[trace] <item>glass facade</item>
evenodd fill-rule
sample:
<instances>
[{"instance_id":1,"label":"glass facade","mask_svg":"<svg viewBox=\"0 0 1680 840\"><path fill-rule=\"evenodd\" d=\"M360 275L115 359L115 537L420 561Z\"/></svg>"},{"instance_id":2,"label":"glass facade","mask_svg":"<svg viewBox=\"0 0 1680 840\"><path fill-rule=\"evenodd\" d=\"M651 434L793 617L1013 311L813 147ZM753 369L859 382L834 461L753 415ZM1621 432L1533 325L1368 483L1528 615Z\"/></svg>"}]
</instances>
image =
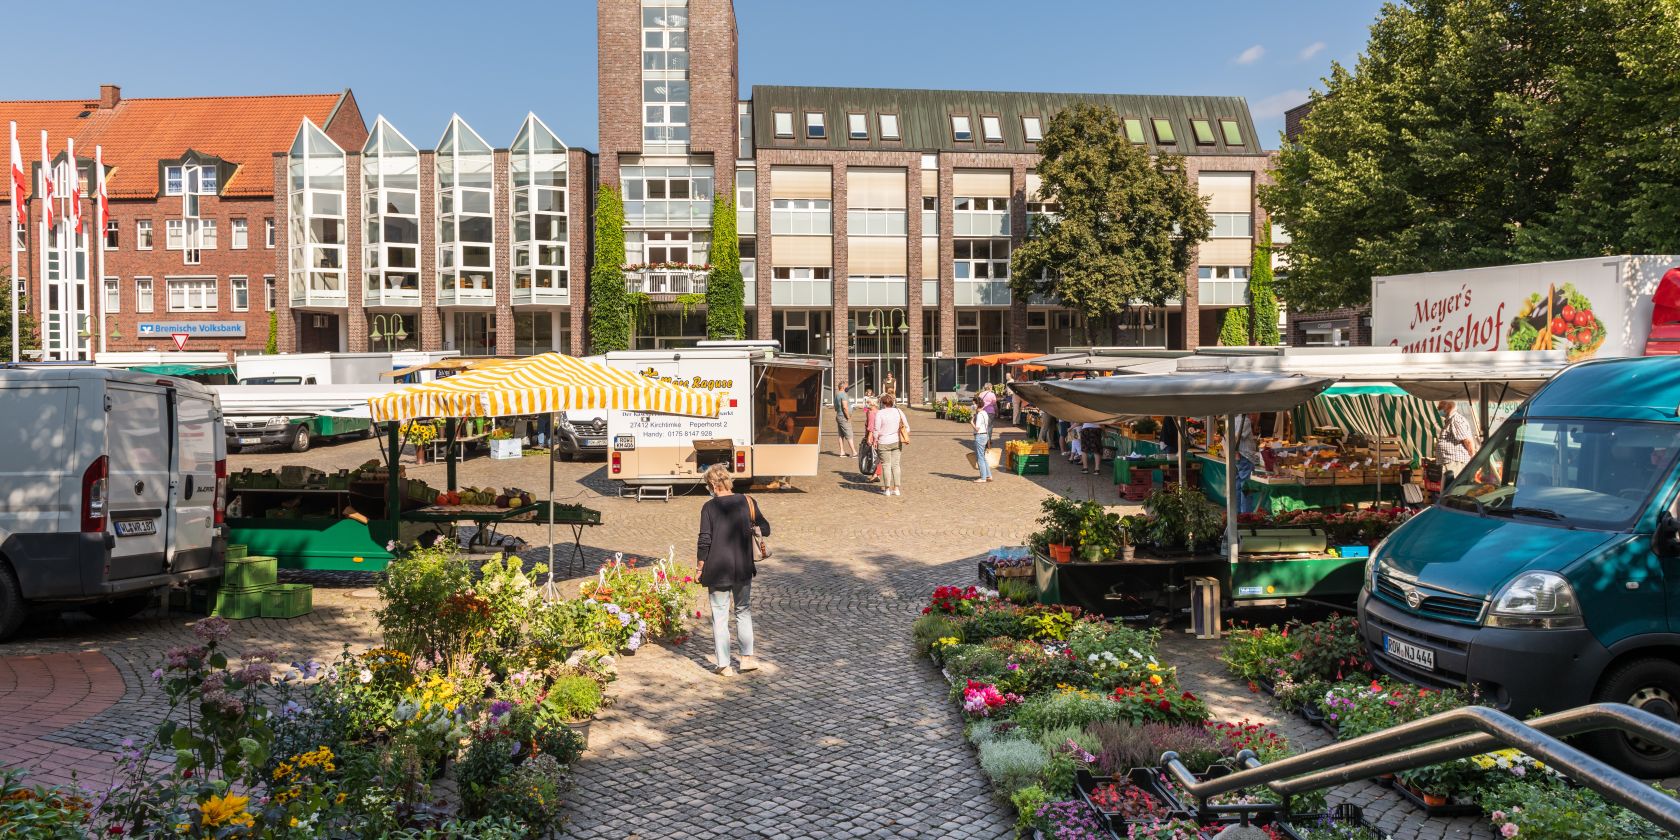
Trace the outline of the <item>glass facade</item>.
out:
<instances>
[{"instance_id":1,"label":"glass facade","mask_svg":"<svg viewBox=\"0 0 1680 840\"><path fill-rule=\"evenodd\" d=\"M458 116L452 119L437 148L436 171L438 246L438 305L493 305L495 279L492 255L494 246L493 152L490 146Z\"/></svg>"},{"instance_id":2,"label":"glass facade","mask_svg":"<svg viewBox=\"0 0 1680 840\"><path fill-rule=\"evenodd\" d=\"M364 207L364 303L369 306L418 306L421 302L419 264L421 213L420 202L420 159L418 149L382 117L377 120L362 153L362 184Z\"/></svg>"},{"instance_id":3,"label":"glass facade","mask_svg":"<svg viewBox=\"0 0 1680 840\"><path fill-rule=\"evenodd\" d=\"M690 137L689 114L689 92L688 15L687 0L642 0L642 30L643 131L644 149L647 153L687 154Z\"/></svg>"},{"instance_id":4,"label":"glass facade","mask_svg":"<svg viewBox=\"0 0 1680 840\"><path fill-rule=\"evenodd\" d=\"M292 306L299 307L316 305L343 306L348 303L345 279L346 219L346 154L312 122L305 119L288 154L289 228L289 281Z\"/></svg>"},{"instance_id":5,"label":"glass facade","mask_svg":"<svg viewBox=\"0 0 1680 840\"><path fill-rule=\"evenodd\" d=\"M675 225L689 227L710 227L714 188L714 167L707 165L688 166L625 166L621 170L627 224L631 226L652 225Z\"/></svg>"},{"instance_id":6,"label":"glass facade","mask_svg":"<svg viewBox=\"0 0 1680 840\"><path fill-rule=\"evenodd\" d=\"M569 300L568 179L567 147L533 114L528 115L513 144L510 154L513 232L513 303L565 303Z\"/></svg>"}]
</instances>

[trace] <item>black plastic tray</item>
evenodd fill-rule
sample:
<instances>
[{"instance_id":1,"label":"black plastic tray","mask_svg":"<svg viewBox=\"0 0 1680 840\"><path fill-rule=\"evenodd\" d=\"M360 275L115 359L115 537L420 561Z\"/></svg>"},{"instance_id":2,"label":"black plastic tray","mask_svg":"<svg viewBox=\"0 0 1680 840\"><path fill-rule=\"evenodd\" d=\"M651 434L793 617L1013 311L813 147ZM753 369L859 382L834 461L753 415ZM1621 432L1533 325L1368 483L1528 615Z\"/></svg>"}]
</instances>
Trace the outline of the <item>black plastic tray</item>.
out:
<instances>
[{"instance_id":1,"label":"black plastic tray","mask_svg":"<svg viewBox=\"0 0 1680 840\"><path fill-rule=\"evenodd\" d=\"M1478 817L1484 813L1479 805L1471 803L1456 804L1452 803L1442 806L1432 806L1427 804L1422 797L1396 781L1391 786L1391 790L1395 793L1431 818L1446 818L1467 816Z\"/></svg>"}]
</instances>

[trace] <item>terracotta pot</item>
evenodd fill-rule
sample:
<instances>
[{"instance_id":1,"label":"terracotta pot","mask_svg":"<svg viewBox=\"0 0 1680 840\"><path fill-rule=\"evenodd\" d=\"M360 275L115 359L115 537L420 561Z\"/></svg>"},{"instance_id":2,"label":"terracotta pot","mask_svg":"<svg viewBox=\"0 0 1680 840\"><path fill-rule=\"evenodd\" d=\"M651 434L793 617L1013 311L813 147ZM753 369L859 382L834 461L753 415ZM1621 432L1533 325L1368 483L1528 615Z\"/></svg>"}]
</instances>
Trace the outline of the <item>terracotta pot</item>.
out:
<instances>
[{"instance_id":1,"label":"terracotta pot","mask_svg":"<svg viewBox=\"0 0 1680 840\"><path fill-rule=\"evenodd\" d=\"M1422 793L1421 796L1427 806L1432 807L1443 807L1449 804L1448 797L1440 795L1428 793Z\"/></svg>"},{"instance_id":2,"label":"terracotta pot","mask_svg":"<svg viewBox=\"0 0 1680 840\"><path fill-rule=\"evenodd\" d=\"M1053 543L1048 546L1050 557L1054 562L1064 564L1071 561L1072 553L1072 549L1071 545Z\"/></svg>"}]
</instances>

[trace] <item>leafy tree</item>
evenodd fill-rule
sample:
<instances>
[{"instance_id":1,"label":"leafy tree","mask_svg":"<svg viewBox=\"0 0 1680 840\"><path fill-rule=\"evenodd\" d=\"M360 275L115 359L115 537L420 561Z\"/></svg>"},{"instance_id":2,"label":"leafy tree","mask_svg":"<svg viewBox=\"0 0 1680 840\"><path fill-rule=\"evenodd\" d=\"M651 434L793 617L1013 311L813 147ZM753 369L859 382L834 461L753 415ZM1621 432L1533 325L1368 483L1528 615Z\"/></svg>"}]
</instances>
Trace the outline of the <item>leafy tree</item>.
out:
<instances>
[{"instance_id":1,"label":"leafy tree","mask_svg":"<svg viewBox=\"0 0 1680 840\"><path fill-rule=\"evenodd\" d=\"M595 224L595 260L590 274L589 293L590 345L593 354L630 349L632 312L623 269L625 263L624 210L618 193L611 186L602 186L597 193Z\"/></svg>"},{"instance_id":2,"label":"leafy tree","mask_svg":"<svg viewBox=\"0 0 1680 840\"><path fill-rule=\"evenodd\" d=\"M1278 327L1279 306L1277 297L1273 289L1272 248L1270 225L1261 227L1254 248L1250 273L1248 318L1254 326L1252 333L1253 343L1262 346L1275 346L1282 343Z\"/></svg>"},{"instance_id":3,"label":"leafy tree","mask_svg":"<svg viewBox=\"0 0 1680 840\"><path fill-rule=\"evenodd\" d=\"M1125 139L1117 112L1105 107L1081 102L1052 117L1039 144L1041 159L1036 168L1046 192L1054 196L1061 209L1055 218L1040 217L1029 239L1012 254L1010 289L1019 300L1035 294L1049 295L1086 316L1087 322L1109 323L1134 305L1159 306L1184 292L1184 276L1193 262L1194 247L1208 236L1213 226L1204 201L1187 181L1181 156L1151 154Z\"/></svg>"},{"instance_id":4,"label":"leafy tree","mask_svg":"<svg viewBox=\"0 0 1680 840\"><path fill-rule=\"evenodd\" d=\"M733 202L720 195L714 198L710 259L712 267L708 280L706 295L708 337L712 339L740 339L745 337L744 280L741 272L736 210Z\"/></svg>"},{"instance_id":5,"label":"leafy tree","mask_svg":"<svg viewBox=\"0 0 1680 840\"><path fill-rule=\"evenodd\" d=\"M1261 201L1291 233L1289 273L1279 289L1291 305L1308 311L1366 303L1371 276L1612 253L1670 253L1680 250L1680 229L1671 219L1680 196L1680 64L1671 45L1680 40L1680 5L1668 0L1412 0L1384 5L1364 54L1352 70L1335 64L1296 142L1280 151L1274 185L1261 188Z\"/></svg>"},{"instance_id":6,"label":"leafy tree","mask_svg":"<svg viewBox=\"0 0 1680 840\"><path fill-rule=\"evenodd\" d=\"M278 353L278 320L276 311L270 310L268 318L268 329L264 352L266 354L273 355Z\"/></svg>"},{"instance_id":7,"label":"leafy tree","mask_svg":"<svg viewBox=\"0 0 1680 840\"><path fill-rule=\"evenodd\" d=\"M11 362L13 349L11 340L12 320L12 293L17 284L8 270L0 273L0 284L4 284L0 291L0 363ZM19 319L18 328L20 350L40 346L35 323L25 310Z\"/></svg>"},{"instance_id":8,"label":"leafy tree","mask_svg":"<svg viewBox=\"0 0 1680 840\"><path fill-rule=\"evenodd\" d=\"M1223 346L1246 346L1250 344L1249 313L1249 308L1239 306L1227 309L1224 313L1218 338L1218 345Z\"/></svg>"}]
</instances>

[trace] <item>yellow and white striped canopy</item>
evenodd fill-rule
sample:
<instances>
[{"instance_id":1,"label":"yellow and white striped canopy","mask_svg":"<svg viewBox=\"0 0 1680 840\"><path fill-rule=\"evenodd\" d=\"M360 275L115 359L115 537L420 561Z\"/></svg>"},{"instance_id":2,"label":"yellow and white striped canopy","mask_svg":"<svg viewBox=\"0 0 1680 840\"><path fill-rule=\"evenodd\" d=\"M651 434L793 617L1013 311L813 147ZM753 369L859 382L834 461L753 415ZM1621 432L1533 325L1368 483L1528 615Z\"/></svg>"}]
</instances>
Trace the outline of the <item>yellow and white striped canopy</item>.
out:
<instances>
[{"instance_id":1,"label":"yellow and white striped canopy","mask_svg":"<svg viewBox=\"0 0 1680 840\"><path fill-rule=\"evenodd\" d=\"M536 415L573 410L633 410L695 416L716 416L719 402L715 394L676 385L555 352L488 366L481 366L460 374L404 388L369 400L372 418L377 422L430 418L481 417Z\"/></svg>"}]
</instances>

